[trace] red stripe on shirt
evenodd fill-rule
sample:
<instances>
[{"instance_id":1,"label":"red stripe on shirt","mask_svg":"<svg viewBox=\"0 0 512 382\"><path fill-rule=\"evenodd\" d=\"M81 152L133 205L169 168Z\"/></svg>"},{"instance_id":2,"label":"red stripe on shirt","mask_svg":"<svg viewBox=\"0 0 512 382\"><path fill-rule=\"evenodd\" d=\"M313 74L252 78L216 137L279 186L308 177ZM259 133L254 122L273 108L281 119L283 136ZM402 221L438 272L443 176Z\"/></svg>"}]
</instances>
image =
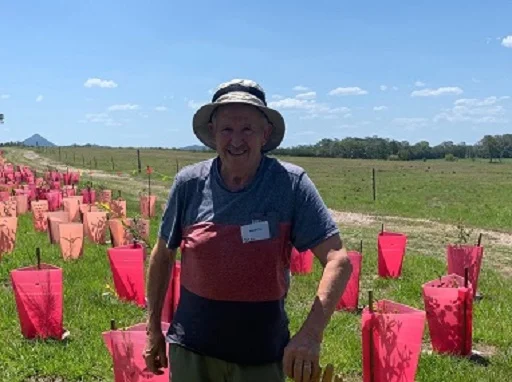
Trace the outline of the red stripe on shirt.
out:
<instances>
[{"instance_id":1,"label":"red stripe on shirt","mask_svg":"<svg viewBox=\"0 0 512 382\"><path fill-rule=\"evenodd\" d=\"M274 238L246 243L242 243L241 228L237 225L225 225L208 222L203 222L187 227L184 231L181 246L181 283L192 292L202 297L214 300L233 301L271 301L283 298L287 290L286 277L286 270L289 266L291 246L290 241L290 224L280 223L278 234Z\"/></svg>"}]
</instances>

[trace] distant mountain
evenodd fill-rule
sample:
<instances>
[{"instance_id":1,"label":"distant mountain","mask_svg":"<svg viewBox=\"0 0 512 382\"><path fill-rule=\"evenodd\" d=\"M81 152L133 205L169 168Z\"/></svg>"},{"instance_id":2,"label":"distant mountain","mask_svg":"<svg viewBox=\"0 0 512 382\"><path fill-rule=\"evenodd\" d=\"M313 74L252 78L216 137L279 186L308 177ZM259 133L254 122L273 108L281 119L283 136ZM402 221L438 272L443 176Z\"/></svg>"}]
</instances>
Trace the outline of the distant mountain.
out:
<instances>
[{"instance_id":1,"label":"distant mountain","mask_svg":"<svg viewBox=\"0 0 512 382\"><path fill-rule=\"evenodd\" d=\"M38 134L34 134L34 135L26 139L22 142L23 145L28 146L37 146L42 147L44 146L49 147L56 146L56 145Z\"/></svg>"},{"instance_id":2,"label":"distant mountain","mask_svg":"<svg viewBox=\"0 0 512 382\"><path fill-rule=\"evenodd\" d=\"M211 149L203 145L190 145L192 146L187 146L179 148L178 148L179 150L188 151L206 151Z\"/></svg>"}]
</instances>

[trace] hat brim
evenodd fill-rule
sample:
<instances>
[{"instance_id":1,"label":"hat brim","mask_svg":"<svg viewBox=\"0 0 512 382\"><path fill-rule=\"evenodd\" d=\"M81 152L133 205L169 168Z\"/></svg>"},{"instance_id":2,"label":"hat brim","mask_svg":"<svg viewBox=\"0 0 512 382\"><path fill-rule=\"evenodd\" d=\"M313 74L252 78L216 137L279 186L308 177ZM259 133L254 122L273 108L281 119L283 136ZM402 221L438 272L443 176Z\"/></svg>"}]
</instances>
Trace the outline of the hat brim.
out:
<instances>
[{"instance_id":1,"label":"hat brim","mask_svg":"<svg viewBox=\"0 0 512 382\"><path fill-rule=\"evenodd\" d=\"M284 137L285 129L285 124L283 116L276 110L266 106L261 105L248 99L242 100L237 100L205 104L196 111L193 118L193 130L198 139L206 146L216 151L215 141L208 127L210 120L212 114L217 107L228 104L240 103L254 106L264 113L273 127L271 134L267 142L262 148L263 153L276 149L281 143Z\"/></svg>"}]
</instances>

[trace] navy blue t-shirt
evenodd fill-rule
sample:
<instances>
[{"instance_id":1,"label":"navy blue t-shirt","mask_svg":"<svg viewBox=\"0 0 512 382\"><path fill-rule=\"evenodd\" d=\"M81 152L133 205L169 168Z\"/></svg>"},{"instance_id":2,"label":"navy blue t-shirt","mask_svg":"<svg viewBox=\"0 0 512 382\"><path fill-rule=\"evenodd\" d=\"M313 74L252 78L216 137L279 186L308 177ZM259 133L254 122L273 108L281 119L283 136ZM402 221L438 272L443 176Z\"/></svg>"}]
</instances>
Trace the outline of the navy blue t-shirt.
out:
<instances>
[{"instance_id":1,"label":"navy blue t-shirt","mask_svg":"<svg viewBox=\"0 0 512 382\"><path fill-rule=\"evenodd\" d=\"M198 353L241 364L256 364L279 361L289 340L288 318L284 307L289 285L291 246L300 251L310 249L339 231L315 186L302 168L264 155L254 178L247 187L239 191L231 191L226 188L218 170L218 157L183 168L175 177L161 223L159 235L171 249L181 248L181 277L180 300L167 335L168 342L179 344ZM243 240L252 235L256 240Z\"/></svg>"}]
</instances>

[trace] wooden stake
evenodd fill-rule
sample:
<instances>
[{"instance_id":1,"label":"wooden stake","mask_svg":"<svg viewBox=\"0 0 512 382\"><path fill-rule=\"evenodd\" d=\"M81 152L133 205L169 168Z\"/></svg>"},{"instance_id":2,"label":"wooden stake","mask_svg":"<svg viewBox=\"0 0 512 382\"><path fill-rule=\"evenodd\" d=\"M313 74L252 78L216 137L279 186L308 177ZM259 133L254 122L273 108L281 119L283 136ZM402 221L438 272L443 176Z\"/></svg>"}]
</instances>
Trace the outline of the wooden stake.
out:
<instances>
[{"instance_id":1,"label":"wooden stake","mask_svg":"<svg viewBox=\"0 0 512 382\"><path fill-rule=\"evenodd\" d=\"M334 369L333 365L329 363L329 364L326 365L322 380L322 382L332 382L333 375L334 373Z\"/></svg>"},{"instance_id":2,"label":"wooden stake","mask_svg":"<svg viewBox=\"0 0 512 382\"><path fill-rule=\"evenodd\" d=\"M478 239L477 246L479 247L481 246L482 234L483 233L480 233Z\"/></svg>"},{"instance_id":3,"label":"wooden stake","mask_svg":"<svg viewBox=\"0 0 512 382\"><path fill-rule=\"evenodd\" d=\"M41 268L41 260L40 249L38 246L36 249L36 253L37 269L40 270Z\"/></svg>"},{"instance_id":4,"label":"wooden stake","mask_svg":"<svg viewBox=\"0 0 512 382\"><path fill-rule=\"evenodd\" d=\"M53 244L52 238L51 221L49 217L47 217L47 228L49 235L50 244Z\"/></svg>"},{"instance_id":5,"label":"wooden stake","mask_svg":"<svg viewBox=\"0 0 512 382\"><path fill-rule=\"evenodd\" d=\"M375 172L375 168L373 168L372 171L373 187L373 201L376 201L376 185Z\"/></svg>"},{"instance_id":6,"label":"wooden stake","mask_svg":"<svg viewBox=\"0 0 512 382\"><path fill-rule=\"evenodd\" d=\"M150 200L151 200L150 196L151 198L151 175L149 170L150 168L150 166L147 166L148 178L148 219L151 219L150 207L151 205Z\"/></svg>"},{"instance_id":7,"label":"wooden stake","mask_svg":"<svg viewBox=\"0 0 512 382\"><path fill-rule=\"evenodd\" d=\"M363 251L363 240L360 240L360 244L359 251L361 255Z\"/></svg>"},{"instance_id":8,"label":"wooden stake","mask_svg":"<svg viewBox=\"0 0 512 382\"><path fill-rule=\"evenodd\" d=\"M384 233L384 225L382 222L381 227L381 233Z\"/></svg>"},{"instance_id":9,"label":"wooden stake","mask_svg":"<svg viewBox=\"0 0 512 382\"><path fill-rule=\"evenodd\" d=\"M110 329L113 330L117 330L116 328L116 324L114 319L111 319L110 322Z\"/></svg>"}]
</instances>

